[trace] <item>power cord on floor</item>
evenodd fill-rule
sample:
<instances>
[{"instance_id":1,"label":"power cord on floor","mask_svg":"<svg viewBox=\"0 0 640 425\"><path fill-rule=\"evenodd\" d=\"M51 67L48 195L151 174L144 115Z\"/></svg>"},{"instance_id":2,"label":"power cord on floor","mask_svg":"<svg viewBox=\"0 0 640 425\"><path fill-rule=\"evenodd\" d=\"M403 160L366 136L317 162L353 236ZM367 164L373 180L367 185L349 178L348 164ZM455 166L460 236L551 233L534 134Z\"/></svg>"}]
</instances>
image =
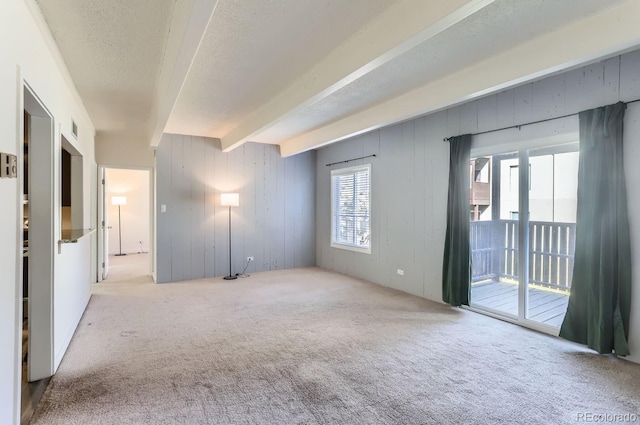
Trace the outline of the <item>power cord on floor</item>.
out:
<instances>
[{"instance_id":1,"label":"power cord on floor","mask_svg":"<svg viewBox=\"0 0 640 425\"><path fill-rule=\"evenodd\" d=\"M245 274L246 271L248 267L251 260L248 260L246 265L241 273L237 273L236 276L242 278L246 278L251 276L250 274L246 275Z\"/></svg>"}]
</instances>

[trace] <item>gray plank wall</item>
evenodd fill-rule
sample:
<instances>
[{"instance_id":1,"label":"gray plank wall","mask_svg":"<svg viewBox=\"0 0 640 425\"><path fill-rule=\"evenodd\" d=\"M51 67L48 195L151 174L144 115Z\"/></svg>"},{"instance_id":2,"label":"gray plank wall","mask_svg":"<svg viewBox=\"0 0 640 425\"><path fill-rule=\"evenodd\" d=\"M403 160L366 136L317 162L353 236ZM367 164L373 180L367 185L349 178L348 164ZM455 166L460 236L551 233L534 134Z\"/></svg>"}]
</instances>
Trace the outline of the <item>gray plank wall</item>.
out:
<instances>
[{"instance_id":1,"label":"gray plank wall","mask_svg":"<svg viewBox=\"0 0 640 425\"><path fill-rule=\"evenodd\" d=\"M640 52L634 52L531 83L443 111L369 133L320 149L317 156L316 251L318 266L371 281L436 301L441 301L441 269L446 221L449 145L443 142L444 137L495 129L573 113L623 100L627 101L640 98ZM372 254L368 255L330 247L330 169L344 166L327 167L326 164L371 154L378 157L347 164L372 163ZM630 128L640 117L640 103L629 104L626 117L627 160L631 161L626 171L629 179L640 177L636 171L640 158L637 145L640 135ZM640 218L632 217L635 224L635 285L640 286ZM640 206L640 191L629 191L629 211L637 211ZM640 311L640 291L636 291L637 307ZM404 269L404 276L397 275L397 269Z\"/></svg>"},{"instance_id":2,"label":"gray plank wall","mask_svg":"<svg viewBox=\"0 0 640 425\"><path fill-rule=\"evenodd\" d=\"M231 209L232 231L232 273L242 272L248 256L256 257L245 273L315 265L315 152L309 152L287 158L280 157L277 146L248 143L228 153L222 153L218 140L191 136L164 134L156 154L157 184L157 282L167 282L227 275L229 271L228 226L228 207L220 207L220 192L239 192L241 206ZM162 204L166 205L166 213L161 212Z\"/></svg>"}]
</instances>

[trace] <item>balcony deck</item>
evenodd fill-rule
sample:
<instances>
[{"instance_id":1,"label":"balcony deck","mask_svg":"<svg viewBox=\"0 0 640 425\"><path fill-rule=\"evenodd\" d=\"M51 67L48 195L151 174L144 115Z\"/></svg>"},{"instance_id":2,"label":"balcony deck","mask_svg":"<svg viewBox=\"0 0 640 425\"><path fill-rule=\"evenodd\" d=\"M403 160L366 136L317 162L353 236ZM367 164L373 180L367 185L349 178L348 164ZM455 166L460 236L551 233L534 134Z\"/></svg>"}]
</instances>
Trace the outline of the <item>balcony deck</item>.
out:
<instances>
[{"instance_id":1,"label":"balcony deck","mask_svg":"<svg viewBox=\"0 0 640 425\"><path fill-rule=\"evenodd\" d=\"M471 306L483 309L489 309L516 316L518 315L518 284L500 281L485 281L471 284ZM550 290L530 285L529 290L527 318L550 326L559 327L565 317L569 297L567 292Z\"/></svg>"}]
</instances>

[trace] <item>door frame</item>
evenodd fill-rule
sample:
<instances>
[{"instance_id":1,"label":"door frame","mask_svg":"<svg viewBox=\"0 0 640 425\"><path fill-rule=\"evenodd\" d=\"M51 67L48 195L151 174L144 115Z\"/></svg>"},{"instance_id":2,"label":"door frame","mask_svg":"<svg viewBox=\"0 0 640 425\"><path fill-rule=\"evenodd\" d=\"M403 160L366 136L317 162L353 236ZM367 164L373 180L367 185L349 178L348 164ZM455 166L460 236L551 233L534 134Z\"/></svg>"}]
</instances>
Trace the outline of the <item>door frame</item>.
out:
<instances>
[{"instance_id":1,"label":"door frame","mask_svg":"<svg viewBox=\"0 0 640 425\"><path fill-rule=\"evenodd\" d=\"M31 228L35 224L41 231L29 233L28 287L29 291L28 316L29 329L28 346L28 381L34 381L50 377L55 373L54 361L53 300L54 292L56 223L59 216L57 209L56 186L58 182L56 178L57 162L56 150L59 146L56 135L55 118L26 80L21 80L21 92L19 106L20 121L18 163L22 165L24 160L23 149L25 125L23 114L25 109L30 116L29 161L34 159L33 152L38 151L36 158L44 166L29 166L29 224ZM18 222L18 252L22 252L22 237L23 215L22 191L24 183L24 167L20 165L18 203L19 207ZM24 272L21 255L18 267L17 289L20 316L17 325L19 329L19 350L21 354L22 306L22 281ZM33 120L41 120L39 128L43 137L36 142L42 146L34 146ZM22 354L16 358L22 368ZM42 193L35 194L33 188L37 186ZM43 283L33 284L34 278ZM42 172L36 176L35 171ZM39 214L32 214L37 210Z\"/></svg>"},{"instance_id":2,"label":"door frame","mask_svg":"<svg viewBox=\"0 0 640 425\"><path fill-rule=\"evenodd\" d=\"M107 194L102 185L102 177L107 169L134 170L143 170L149 172L149 181L148 185L149 195L149 227L148 231L149 237L149 263L145 272L152 276L155 282L156 278L155 267L155 213L155 188L155 178L154 167L146 166L127 166L108 164L98 164L97 168L98 178L98 222L102 229L105 214L108 209L108 201L106 198ZM98 234L98 245L97 268L98 282L102 281L102 264L108 256L108 252L105 252L105 240L109 238L104 236L106 232L100 231Z\"/></svg>"},{"instance_id":3,"label":"door frame","mask_svg":"<svg viewBox=\"0 0 640 425\"><path fill-rule=\"evenodd\" d=\"M568 116L520 127L490 131L473 137L470 158L512 152L517 153L519 168L519 188L529 188L529 150L533 149L560 145L574 142L579 140L579 122L577 116ZM541 332L557 336L559 332L558 328L526 318L528 299L529 260L526 250L519 249L518 258L519 265L518 290L518 315L514 316L486 308L480 308L470 305L463 308L501 320L520 325ZM528 214L519 214L518 225L518 235L520 246L529 247L529 234L528 229L529 219ZM529 211L529 196L519 196L518 207L520 211Z\"/></svg>"}]
</instances>

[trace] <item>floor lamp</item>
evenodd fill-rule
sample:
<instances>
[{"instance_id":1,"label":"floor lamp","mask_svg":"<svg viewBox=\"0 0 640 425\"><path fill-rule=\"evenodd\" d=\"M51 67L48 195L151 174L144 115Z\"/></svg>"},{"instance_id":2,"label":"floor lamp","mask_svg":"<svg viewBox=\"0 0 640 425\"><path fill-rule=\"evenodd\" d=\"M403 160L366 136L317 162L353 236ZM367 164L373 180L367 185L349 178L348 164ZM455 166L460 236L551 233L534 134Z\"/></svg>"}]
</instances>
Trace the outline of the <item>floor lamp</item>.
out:
<instances>
[{"instance_id":1,"label":"floor lamp","mask_svg":"<svg viewBox=\"0 0 640 425\"><path fill-rule=\"evenodd\" d=\"M221 206L227 206L229 209L229 275L224 277L225 280L232 280L237 278L237 275L232 275L232 271L231 248L231 207L239 207L239 193L222 193L221 196Z\"/></svg>"},{"instance_id":2,"label":"floor lamp","mask_svg":"<svg viewBox=\"0 0 640 425\"><path fill-rule=\"evenodd\" d=\"M126 196L113 196L112 199L112 204L118 206L118 221L119 227L118 225L119 233L119 254L116 254L116 256L120 256L127 255L122 253L121 240L121 213L120 211L121 205L126 205Z\"/></svg>"}]
</instances>

